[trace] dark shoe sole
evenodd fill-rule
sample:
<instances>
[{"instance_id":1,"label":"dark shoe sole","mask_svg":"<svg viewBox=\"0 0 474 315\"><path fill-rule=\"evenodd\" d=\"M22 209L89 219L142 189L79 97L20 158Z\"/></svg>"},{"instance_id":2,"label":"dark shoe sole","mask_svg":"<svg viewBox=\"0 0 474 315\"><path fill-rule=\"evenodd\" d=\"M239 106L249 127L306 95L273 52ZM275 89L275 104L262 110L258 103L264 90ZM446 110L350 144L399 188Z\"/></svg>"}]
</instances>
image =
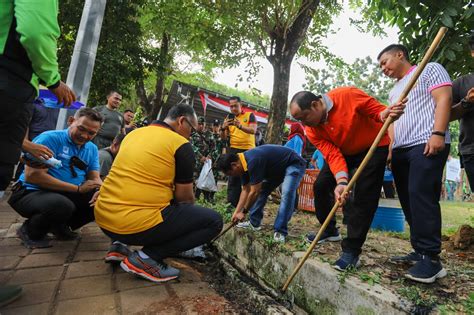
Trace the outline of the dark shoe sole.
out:
<instances>
[{"instance_id":1,"label":"dark shoe sole","mask_svg":"<svg viewBox=\"0 0 474 315\"><path fill-rule=\"evenodd\" d=\"M119 263L123 261L127 256L124 255L120 253L114 252L110 252L108 253L107 253L105 258L104 259L106 263Z\"/></svg>"},{"instance_id":2,"label":"dark shoe sole","mask_svg":"<svg viewBox=\"0 0 474 315\"><path fill-rule=\"evenodd\" d=\"M429 278L418 278L410 274L409 273L405 275L405 277L411 280L422 283L429 284L434 283L436 280L444 277L447 276L447 272L443 267L438 273L433 276Z\"/></svg>"},{"instance_id":3,"label":"dark shoe sole","mask_svg":"<svg viewBox=\"0 0 474 315\"><path fill-rule=\"evenodd\" d=\"M40 240L31 240L23 229L23 224L17 231L17 235L20 239L25 247L29 249L37 249L53 247L52 246L48 239Z\"/></svg>"},{"instance_id":4,"label":"dark shoe sole","mask_svg":"<svg viewBox=\"0 0 474 315\"><path fill-rule=\"evenodd\" d=\"M338 271L343 272L349 268L351 267L349 266L344 269L335 264L331 266L333 267L333 268ZM353 268L357 268L360 267L361 263L360 261L361 260L357 261L356 265L354 266L353 267Z\"/></svg>"},{"instance_id":5,"label":"dark shoe sole","mask_svg":"<svg viewBox=\"0 0 474 315\"><path fill-rule=\"evenodd\" d=\"M328 242L337 242L342 240L342 238L339 234L338 236L334 236L328 237L324 239L320 239L317 243L318 244L322 244ZM309 244L313 243L307 238L305 239L308 244Z\"/></svg>"}]
</instances>

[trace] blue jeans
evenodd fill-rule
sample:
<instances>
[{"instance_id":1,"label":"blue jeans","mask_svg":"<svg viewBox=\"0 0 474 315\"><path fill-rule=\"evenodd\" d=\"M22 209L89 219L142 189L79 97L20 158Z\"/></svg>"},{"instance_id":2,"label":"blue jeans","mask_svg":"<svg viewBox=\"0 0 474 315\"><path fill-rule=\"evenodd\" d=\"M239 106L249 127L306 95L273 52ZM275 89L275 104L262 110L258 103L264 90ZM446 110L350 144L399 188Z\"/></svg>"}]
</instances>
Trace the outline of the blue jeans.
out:
<instances>
[{"instance_id":1,"label":"blue jeans","mask_svg":"<svg viewBox=\"0 0 474 315\"><path fill-rule=\"evenodd\" d=\"M446 180L445 185L447 193L447 200L449 201L453 201L454 199L454 195L457 188L457 182L449 180Z\"/></svg>"},{"instance_id":2,"label":"blue jeans","mask_svg":"<svg viewBox=\"0 0 474 315\"><path fill-rule=\"evenodd\" d=\"M250 210L250 221L252 225L256 227L260 226L263 216L263 209L271 192L280 185L282 185L281 189L282 193L280 205L277 216L274 223L274 230L286 236L288 233L288 223L293 213L294 209L296 195L296 191L305 172L306 166L302 164L296 164L287 166L283 180L264 180L262 184L262 190Z\"/></svg>"}]
</instances>

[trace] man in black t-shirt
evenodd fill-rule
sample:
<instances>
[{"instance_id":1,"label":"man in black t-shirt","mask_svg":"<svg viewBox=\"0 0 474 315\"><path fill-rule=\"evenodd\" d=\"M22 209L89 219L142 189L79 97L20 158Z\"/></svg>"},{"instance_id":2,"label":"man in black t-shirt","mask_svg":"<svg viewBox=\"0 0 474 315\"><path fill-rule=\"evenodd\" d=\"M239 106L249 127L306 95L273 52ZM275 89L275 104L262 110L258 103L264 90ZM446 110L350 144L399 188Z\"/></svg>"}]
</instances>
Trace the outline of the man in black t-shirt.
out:
<instances>
[{"instance_id":1,"label":"man in black t-shirt","mask_svg":"<svg viewBox=\"0 0 474 315\"><path fill-rule=\"evenodd\" d=\"M453 108L451 112L451 121L460 119L459 151L471 188L474 184L474 73L472 73L467 75L460 77L453 82L452 90L453 92ZM472 32L469 44L471 50L471 54L474 58L474 32Z\"/></svg>"},{"instance_id":2,"label":"man in black t-shirt","mask_svg":"<svg viewBox=\"0 0 474 315\"><path fill-rule=\"evenodd\" d=\"M106 105L94 107L94 109L100 113L104 117L104 122L97 136L93 139L93 143L97 145L98 149L102 149L111 145L115 137L120 133L125 134L124 125L124 118L122 114L117 110L122 100L122 96L118 93L112 90L107 97L107 103Z\"/></svg>"},{"instance_id":3,"label":"man in black t-shirt","mask_svg":"<svg viewBox=\"0 0 474 315\"><path fill-rule=\"evenodd\" d=\"M263 214L263 210L268 197L272 191L281 185L282 189L282 193L280 205L274 225L274 240L280 242L284 242L288 233L287 225L293 213L297 189L306 169L306 161L291 149L282 146L274 145L263 145L241 153L230 153L222 156L218 163L218 168L229 176L241 176L242 190L236 209L232 217L233 222L243 221L248 208L250 211L250 216L249 221L240 223L237 227L247 228L251 228L255 230L259 230Z\"/></svg>"}]
</instances>

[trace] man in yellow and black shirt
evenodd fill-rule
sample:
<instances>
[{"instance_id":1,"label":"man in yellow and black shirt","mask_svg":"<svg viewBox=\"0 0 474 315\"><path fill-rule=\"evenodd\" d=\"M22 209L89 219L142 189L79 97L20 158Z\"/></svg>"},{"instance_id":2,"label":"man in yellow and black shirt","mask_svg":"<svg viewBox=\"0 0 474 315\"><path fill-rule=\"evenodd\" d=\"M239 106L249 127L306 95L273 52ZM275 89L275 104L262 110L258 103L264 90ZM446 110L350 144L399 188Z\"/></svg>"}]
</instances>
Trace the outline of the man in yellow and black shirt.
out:
<instances>
[{"instance_id":1,"label":"man in yellow and black shirt","mask_svg":"<svg viewBox=\"0 0 474 315\"><path fill-rule=\"evenodd\" d=\"M255 147L255 135L257 128L257 123L255 115L250 112L243 112L242 110L240 97L232 96L229 100L231 114L228 115L223 124L221 130L221 137L225 139L229 138L230 144L230 148L228 153L232 153L235 154L244 152ZM227 191L227 199L229 203L236 207L238 203L241 190L241 181L239 176L229 176Z\"/></svg>"},{"instance_id":2,"label":"man in yellow and black shirt","mask_svg":"<svg viewBox=\"0 0 474 315\"><path fill-rule=\"evenodd\" d=\"M122 143L121 149L115 159L112 168L101 189L95 207L95 218L97 223L108 236L115 240L107 256L116 257L116 262L121 260L121 267L126 271L140 276L154 282L164 282L178 277L180 271L165 264L163 259L206 243L218 234L222 228L222 218L213 210L194 205L193 172L195 162L193 150L188 140L197 125L197 118L192 107L182 104L172 108L163 122L157 121L148 127L140 128L129 134ZM125 245L143 245L142 250L129 253Z\"/></svg>"}]
</instances>

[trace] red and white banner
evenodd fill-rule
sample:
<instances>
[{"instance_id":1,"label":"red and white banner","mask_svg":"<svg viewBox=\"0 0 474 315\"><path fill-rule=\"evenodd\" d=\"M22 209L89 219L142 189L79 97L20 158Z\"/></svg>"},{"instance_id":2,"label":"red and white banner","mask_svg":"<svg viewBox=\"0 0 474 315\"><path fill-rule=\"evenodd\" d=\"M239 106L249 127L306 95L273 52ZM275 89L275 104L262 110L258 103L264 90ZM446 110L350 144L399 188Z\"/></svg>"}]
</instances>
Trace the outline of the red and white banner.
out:
<instances>
[{"instance_id":1,"label":"red and white banner","mask_svg":"<svg viewBox=\"0 0 474 315\"><path fill-rule=\"evenodd\" d=\"M225 112L230 113L230 107L229 102L225 100L208 94L202 91L198 91L201 100L204 111L205 114L208 105L221 110ZM251 111L255 116L258 122L266 124L268 123L268 114L266 113L251 109L243 105L242 107L245 112ZM284 122L288 127L291 125L292 121L288 119Z\"/></svg>"}]
</instances>

